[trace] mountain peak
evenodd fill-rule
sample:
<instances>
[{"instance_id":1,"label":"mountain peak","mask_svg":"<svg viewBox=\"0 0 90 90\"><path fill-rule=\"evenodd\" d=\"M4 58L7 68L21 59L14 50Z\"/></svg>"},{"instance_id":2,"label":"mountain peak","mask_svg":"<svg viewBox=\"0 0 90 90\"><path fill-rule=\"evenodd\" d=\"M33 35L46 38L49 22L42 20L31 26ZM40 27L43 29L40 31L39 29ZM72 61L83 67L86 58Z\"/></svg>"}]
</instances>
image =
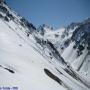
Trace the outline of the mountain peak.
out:
<instances>
[{"instance_id":1,"label":"mountain peak","mask_svg":"<svg viewBox=\"0 0 90 90\"><path fill-rule=\"evenodd\" d=\"M43 24L44 25L40 25L38 29L30 22L29 22L23 17L19 15L11 9L4 3L0 5L0 89L7 89L7 86L10 86L17 85L16 89L25 90L67 90L65 89L72 90L90 90L90 62L90 24L89 19L83 22L77 23L73 23L66 27L67 28L62 28L57 30L53 29L53 27ZM8 88L12 89L14 88L10 87Z\"/></svg>"}]
</instances>

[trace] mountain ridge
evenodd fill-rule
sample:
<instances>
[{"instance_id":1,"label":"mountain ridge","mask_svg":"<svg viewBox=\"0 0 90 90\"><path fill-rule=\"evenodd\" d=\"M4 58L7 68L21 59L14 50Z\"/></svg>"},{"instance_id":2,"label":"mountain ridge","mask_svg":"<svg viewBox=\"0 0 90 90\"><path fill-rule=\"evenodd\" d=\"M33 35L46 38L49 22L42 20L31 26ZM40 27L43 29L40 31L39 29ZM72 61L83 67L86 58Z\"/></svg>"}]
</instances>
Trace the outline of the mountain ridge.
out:
<instances>
[{"instance_id":1,"label":"mountain ridge","mask_svg":"<svg viewBox=\"0 0 90 90\"><path fill-rule=\"evenodd\" d=\"M8 7L8 5L4 3L1 3L0 6L0 56L0 60L1 58L0 65L0 70L1 74L0 79L1 79L0 83L1 87L5 85L5 87L9 85L10 87L15 86L16 86L21 90L30 90L28 89L37 90L61 90L59 89L66 90L88 90L90 89L90 85L89 76L90 78L89 60L90 54L88 49L87 51L87 46L89 49L89 42L88 44L89 38L90 35L85 34L90 30L89 24L90 26L89 19L86 20L77 26L77 24L74 25L74 23L66 27L57 30L53 30L53 28L46 25L44 28L46 32L41 33L42 30L37 30L37 29L33 24L28 22L24 17L22 17ZM78 39L84 37L81 35L85 35L84 39L80 40L79 44L76 44ZM79 45L83 45L82 42L84 42L85 48ZM82 29L84 34L81 33ZM87 42L84 41L88 40L87 41Z\"/></svg>"}]
</instances>

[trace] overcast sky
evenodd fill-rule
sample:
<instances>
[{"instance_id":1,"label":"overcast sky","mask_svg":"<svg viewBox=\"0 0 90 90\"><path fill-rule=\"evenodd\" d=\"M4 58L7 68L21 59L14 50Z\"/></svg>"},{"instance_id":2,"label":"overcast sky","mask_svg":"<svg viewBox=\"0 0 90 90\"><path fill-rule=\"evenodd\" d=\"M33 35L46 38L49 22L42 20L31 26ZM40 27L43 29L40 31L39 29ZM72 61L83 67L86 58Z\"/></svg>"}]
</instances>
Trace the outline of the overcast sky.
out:
<instances>
[{"instance_id":1,"label":"overcast sky","mask_svg":"<svg viewBox=\"0 0 90 90\"><path fill-rule=\"evenodd\" d=\"M90 0L6 0L6 1L11 8L17 12L22 16L23 16L28 20L34 24L36 26L43 24L47 24L58 28L62 26L65 26L69 24L74 21L81 21L88 17L90 17Z\"/></svg>"}]
</instances>

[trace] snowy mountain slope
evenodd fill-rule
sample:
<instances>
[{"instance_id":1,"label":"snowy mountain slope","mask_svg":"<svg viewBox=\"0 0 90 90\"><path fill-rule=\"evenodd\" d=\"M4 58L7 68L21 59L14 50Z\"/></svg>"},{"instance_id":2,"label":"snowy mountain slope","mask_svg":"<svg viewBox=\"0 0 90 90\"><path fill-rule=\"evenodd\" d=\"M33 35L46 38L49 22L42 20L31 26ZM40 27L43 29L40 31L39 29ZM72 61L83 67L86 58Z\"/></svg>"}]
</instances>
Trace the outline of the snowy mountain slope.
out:
<instances>
[{"instance_id":1,"label":"snowy mountain slope","mask_svg":"<svg viewBox=\"0 0 90 90\"><path fill-rule=\"evenodd\" d=\"M5 68L0 67L0 73L1 71L0 79L1 77L0 81L1 79L0 84L0 86L4 86L13 87L15 86L19 88L19 90L26 90L33 89L31 90L42 89L48 90L50 89L55 90L55 89L59 90L60 88L63 89L63 87L59 86L57 83L50 79L48 79L47 75L46 77L43 71L43 68L48 68L48 65L42 62L45 62L45 59L40 55L31 47L22 39L5 24L0 20L0 26L2 27L0 31L0 60L1 58L0 63L0 65L6 68L10 69L14 71L14 74L11 73L4 69ZM23 46L19 46L20 43Z\"/></svg>"},{"instance_id":2,"label":"snowy mountain slope","mask_svg":"<svg viewBox=\"0 0 90 90\"><path fill-rule=\"evenodd\" d=\"M90 84L89 80L88 80L82 76L77 72L72 69L61 56L59 52L56 48L56 44L54 47L54 44L45 37L44 37L37 32L35 27L33 25L13 11L5 4L1 3L3 4L0 4L0 45L0 87L5 88L9 87L10 88L17 87L18 89L19 90L60 90L89 90L90 88ZM89 57L89 54L86 59L86 62ZM82 73L84 67L83 67L81 71ZM52 32L51 36L53 34Z\"/></svg>"},{"instance_id":3,"label":"snowy mountain slope","mask_svg":"<svg viewBox=\"0 0 90 90\"><path fill-rule=\"evenodd\" d=\"M60 54L63 52L64 48L66 48L69 44L71 40L71 37L74 30L77 28L77 26L74 27L73 29L70 28L70 26L68 26L67 28L66 27L63 27L59 29L54 30L46 27L42 27L43 29L42 29L42 33L40 29L39 32L42 35L44 39L49 40L52 44L54 44L55 47L56 47ZM44 30L44 34L42 34ZM69 28L70 28L70 29ZM68 29L69 29L69 30Z\"/></svg>"},{"instance_id":4,"label":"snowy mountain slope","mask_svg":"<svg viewBox=\"0 0 90 90\"><path fill-rule=\"evenodd\" d=\"M43 29L41 30L47 31L49 32L44 32L43 36L41 33L40 34L42 35L42 39L43 37L45 41L50 41L54 46L59 53L64 58L65 62L68 62L72 67L78 71L80 71L80 70L83 66L83 69L85 69L86 71L86 72L84 71L85 72L82 71L83 74L87 74L85 76L89 78L90 77L89 68L89 59L87 60L86 58L89 56L90 48L90 18L88 18L82 22L76 23L72 23L66 27L64 28L59 29L61 30L53 30L49 28L45 27L42 26ZM84 64L85 63L87 62L88 60L88 65ZM87 71L86 69L87 66L87 69Z\"/></svg>"},{"instance_id":5,"label":"snowy mountain slope","mask_svg":"<svg viewBox=\"0 0 90 90\"><path fill-rule=\"evenodd\" d=\"M1 72L0 79L0 87L10 87L10 88L14 87L18 87L19 90L50 90L50 89L55 90L55 89L58 90L60 89L65 90L64 88L48 77L47 76L44 72L44 68L49 68L50 70L51 66L49 65L48 65L45 59L31 47L32 45L29 39L22 30L21 31L18 24L13 21L11 21L7 22L2 19L0 19L0 51L0 74Z\"/></svg>"},{"instance_id":6,"label":"snowy mountain slope","mask_svg":"<svg viewBox=\"0 0 90 90\"><path fill-rule=\"evenodd\" d=\"M89 66L88 68L87 65L89 65L89 58L88 57L90 54L89 55L90 49L89 50L90 46L90 43L89 45L90 39L90 20L88 19L84 21L77 27L79 28L76 28L72 35L71 39L71 43L69 47L67 48L66 49L62 54L62 57L66 60L71 64L72 64L72 67L76 69L78 71L80 71L83 66L84 68L83 69L85 69L85 67L86 67L87 67L86 71L83 72L83 74L87 74L85 76L89 78L90 78ZM87 66L85 66L84 66L87 61L88 58L88 64L85 65ZM66 55L65 54L67 54L67 58ZM67 53L68 50L68 55Z\"/></svg>"},{"instance_id":7,"label":"snowy mountain slope","mask_svg":"<svg viewBox=\"0 0 90 90\"><path fill-rule=\"evenodd\" d=\"M90 62L89 61L90 51L89 47L90 49L90 42L89 44L90 40L90 20L89 18L83 21L84 22L77 23L73 23L68 26L65 28L63 28L59 30L48 30L48 32L44 32L43 36L41 33L42 37L43 39L44 37L44 41L48 41L51 42L58 52L60 55L61 53L61 57L64 58L64 62L68 64L70 66L81 76L87 80L85 81L89 81L90 79L90 71L89 66ZM46 56L53 57L53 56L56 57L50 52L52 52L51 49L49 50L50 56L48 55ZM46 52L46 50L44 47L44 52ZM48 29L46 28L44 27L44 29ZM56 36L57 34L57 38Z\"/></svg>"}]
</instances>

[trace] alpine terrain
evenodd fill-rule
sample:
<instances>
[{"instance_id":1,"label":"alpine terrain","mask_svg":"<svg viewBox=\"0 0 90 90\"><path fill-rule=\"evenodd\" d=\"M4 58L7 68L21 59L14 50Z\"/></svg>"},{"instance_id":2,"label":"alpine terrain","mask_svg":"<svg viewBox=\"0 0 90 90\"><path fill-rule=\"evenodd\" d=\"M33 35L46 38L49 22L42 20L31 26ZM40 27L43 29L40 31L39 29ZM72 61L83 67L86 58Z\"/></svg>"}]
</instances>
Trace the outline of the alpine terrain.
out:
<instances>
[{"instance_id":1,"label":"alpine terrain","mask_svg":"<svg viewBox=\"0 0 90 90\"><path fill-rule=\"evenodd\" d=\"M90 17L85 20L77 23L75 22L72 23L66 27L63 27L58 29L54 29L54 28L44 24L40 25L37 29L32 23L27 21L24 17L22 17L11 9L5 2L1 2L3 0L0 0L0 50L0 90L90 90Z\"/></svg>"}]
</instances>

